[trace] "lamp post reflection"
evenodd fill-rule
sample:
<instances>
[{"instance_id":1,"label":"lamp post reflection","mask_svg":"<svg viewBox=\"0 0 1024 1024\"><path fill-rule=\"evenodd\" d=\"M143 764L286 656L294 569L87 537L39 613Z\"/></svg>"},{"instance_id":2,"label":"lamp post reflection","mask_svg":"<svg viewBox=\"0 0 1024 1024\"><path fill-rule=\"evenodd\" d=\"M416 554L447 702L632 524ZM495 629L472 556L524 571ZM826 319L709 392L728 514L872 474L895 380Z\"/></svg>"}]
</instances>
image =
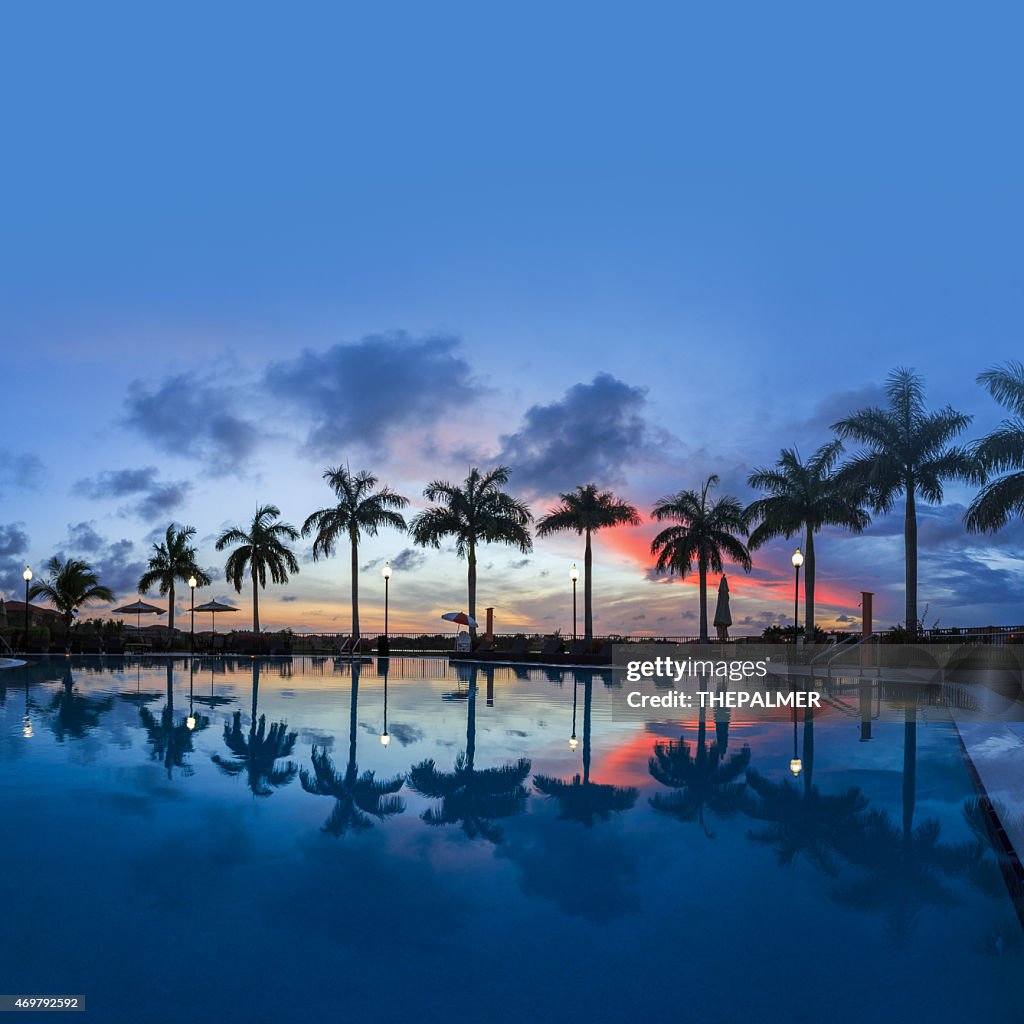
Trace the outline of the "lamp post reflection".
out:
<instances>
[{"instance_id":1,"label":"lamp post reflection","mask_svg":"<svg viewBox=\"0 0 1024 1024\"><path fill-rule=\"evenodd\" d=\"M383 675L383 727L380 739L381 745L386 748L389 746L391 737L388 731L387 721L388 701L388 690L389 658L381 658L378 663L378 672Z\"/></svg>"}]
</instances>

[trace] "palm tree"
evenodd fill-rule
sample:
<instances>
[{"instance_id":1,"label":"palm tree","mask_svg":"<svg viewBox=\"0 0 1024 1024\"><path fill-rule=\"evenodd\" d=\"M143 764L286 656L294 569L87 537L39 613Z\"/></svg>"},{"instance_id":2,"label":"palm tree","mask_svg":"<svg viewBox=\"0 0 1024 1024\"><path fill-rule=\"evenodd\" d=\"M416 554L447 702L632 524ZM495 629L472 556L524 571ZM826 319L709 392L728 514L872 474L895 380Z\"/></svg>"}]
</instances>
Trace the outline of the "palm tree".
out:
<instances>
[{"instance_id":1,"label":"palm tree","mask_svg":"<svg viewBox=\"0 0 1024 1024\"><path fill-rule=\"evenodd\" d=\"M509 468L500 466L483 473L473 467L463 484L459 485L440 480L433 481L424 489L424 496L434 504L415 516L410 527L415 543L440 549L442 538L455 537L457 556L467 558L468 567L468 615L475 620L477 581L477 546L482 543L503 543L528 554L533 548L528 525L533 518L526 503L502 490L509 478Z\"/></svg>"},{"instance_id":2,"label":"palm tree","mask_svg":"<svg viewBox=\"0 0 1024 1024\"><path fill-rule=\"evenodd\" d=\"M409 777L410 788L423 795L440 801L440 805L424 812L421 819L433 826L459 824L468 838L474 839L479 836L493 843L501 842L503 831L494 819L510 817L524 811L528 794L523 784L531 769L531 761L522 757L517 763L480 770L475 767L475 734L477 683L477 668L473 666L467 702L467 749L458 755L452 772L439 772L433 759L425 760L411 769Z\"/></svg>"},{"instance_id":3,"label":"palm tree","mask_svg":"<svg viewBox=\"0 0 1024 1024\"><path fill-rule=\"evenodd\" d=\"M984 472L1005 474L987 483L971 504L965 518L966 527L971 533L995 532L1004 527L1012 515L1024 515L1024 364L1014 360L1003 367L995 367L978 375L978 382L984 385L995 400L1012 414L1011 418L1003 420L996 429L975 445L974 452Z\"/></svg>"},{"instance_id":4,"label":"palm tree","mask_svg":"<svg viewBox=\"0 0 1024 1024\"><path fill-rule=\"evenodd\" d=\"M365 471L352 476L347 467L327 468L323 475L339 499L336 505L312 513L303 524L301 531L303 538L316 531L313 547L313 560L333 555L337 538L346 532L349 538L351 551L352 632L353 644L360 638L358 592L358 549L361 531L375 536L381 526L388 525L404 531L407 527L404 517L397 510L410 504L407 498L390 490L387 486L375 491L378 481L376 477Z\"/></svg>"},{"instance_id":5,"label":"palm tree","mask_svg":"<svg viewBox=\"0 0 1024 1024\"><path fill-rule=\"evenodd\" d=\"M768 492L768 496L754 501L745 512L750 524L758 524L748 538L748 547L752 552L774 538L804 534L805 606L805 635L810 642L814 638L816 564L814 538L823 526L837 526L860 534L870 522L870 516L861 506L860 496L843 481L834 470L843 449L841 442L834 440L819 448L806 463L802 461L796 449L783 449L774 469L758 469L750 474L748 482L751 487Z\"/></svg>"},{"instance_id":6,"label":"palm tree","mask_svg":"<svg viewBox=\"0 0 1024 1024\"><path fill-rule=\"evenodd\" d=\"M560 503L538 522L537 530L538 536L547 536L555 532L572 531L585 536L584 565L584 637L587 642L593 640L592 591L592 534L601 529L624 525L638 526L641 520L638 510L633 506L609 491L599 491L595 483L577 486L573 492L559 494Z\"/></svg>"},{"instance_id":7,"label":"palm tree","mask_svg":"<svg viewBox=\"0 0 1024 1024\"><path fill-rule=\"evenodd\" d=\"M739 537L748 533L747 516L738 499L728 495L709 501L709 491L720 482L717 475L710 475L700 491L686 490L660 500L652 511L653 519L660 521L670 520L678 523L660 532L652 542L651 553L657 555L656 570L685 577L696 561L698 571L700 611L699 639L703 643L708 643L707 586L708 569L721 574L726 558L739 565L748 573L752 567L749 551Z\"/></svg>"},{"instance_id":8,"label":"palm tree","mask_svg":"<svg viewBox=\"0 0 1024 1024\"><path fill-rule=\"evenodd\" d=\"M377 780L373 771L359 772L357 762L357 709L360 665L353 663L350 709L348 762L344 774L338 771L326 749L312 746L313 773L302 768L299 781L305 791L314 795L334 797L335 805L322 830L336 836L341 836L351 831L360 832L373 828L371 816L381 820L403 812L406 804L397 794L404 784L404 776L398 775L390 779Z\"/></svg>"},{"instance_id":9,"label":"palm tree","mask_svg":"<svg viewBox=\"0 0 1024 1024\"><path fill-rule=\"evenodd\" d=\"M210 576L200 568L196 561L196 550L189 540L197 533L193 526L177 528L171 523L167 528L164 542L153 545L154 554L149 558L147 570L139 580L139 593L146 593L156 584L161 596L168 596L169 629L174 630L175 604L175 583L179 580L185 584L193 575L200 587L211 584Z\"/></svg>"},{"instance_id":10,"label":"palm tree","mask_svg":"<svg viewBox=\"0 0 1024 1024\"><path fill-rule=\"evenodd\" d=\"M276 522L281 513L276 505L264 505L257 508L248 532L236 527L225 530L216 542L217 551L221 551L232 545L237 545L228 558L225 567L226 578L240 594L247 567L252 580L253 592L253 631L259 634L259 588L265 588L268 570L273 583L286 584L290 573L299 573L299 565L293 553L284 541L297 541L299 533L292 524Z\"/></svg>"},{"instance_id":11,"label":"palm tree","mask_svg":"<svg viewBox=\"0 0 1024 1024\"><path fill-rule=\"evenodd\" d=\"M248 733L242 730L239 711L234 712L231 724L224 725L224 743L235 757L227 759L215 754L212 759L225 774L234 777L245 773L248 785L253 796L264 797L271 795L274 790L290 783L296 776L299 767L290 761L279 767L277 761L291 756L298 734L288 731L286 722L273 722L268 733L265 715L258 715L258 699L260 664L259 659L252 659L252 703Z\"/></svg>"},{"instance_id":12,"label":"palm tree","mask_svg":"<svg viewBox=\"0 0 1024 1024\"><path fill-rule=\"evenodd\" d=\"M697 746L693 753L683 737L677 742L661 740L655 744L653 756L649 758L649 772L656 781L674 791L668 795L656 794L648 801L655 811L672 815L685 822L697 821L708 838L715 838L705 821L705 807L724 817L734 814L743 804L745 786L743 781L737 781L748 768L751 756L749 747L745 746L726 761L723 749L714 741L708 749L706 742L706 711L702 706L699 716Z\"/></svg>"},{"instance_id":13,"label":"palm tree","mask_svg":"<svg viewBox=\"0 0 1024 1024\"><path fill-rule=\"evenodd\" d=\"M562 819L578 822L589 828L599 821L608 821L614 813L621 813L633 807L638 794L635 787L621 787L591 781L591 735L593 680L588 674L585 683L583 737L583 775L578 773L569 781L542 775L535 776L533 781L536 790L559 803Z\"/></svg>"},{"instance_id":14,"label":"palm tree","mask_svg":"<svg viewBox=\"0 0 1024 1024\"><path fill-rule=\"evenodd\" d=\"M79 608L94 601L109 602L114 600L114 595L109 588L101 584L95 570L86 562L72 558L62 562L58 556L52 556L45 565L46 578L32 583L27 594L30 601L40 597L46 599L62 614L69 637L72 623Z\"/></svg>"},{"instance_id":15,"label":"palm tree","mask_svg":"<svg viewBox=\"0 0 1024 1024\"><path fill-rule=\"evenodd\" d=\"M865 490L868 502L878 514L891 511L901 494L905 500L904 513L906 628L910 642L916 641L918 626L917 497L934 504L942 501L943 481L950 479L977 480L981 475L978 463L967 450L949 445L950 441L964 431L973 417L958 412L948 405L937 412L928 412L925 407L923 379L911 370L899 367L888 376L886 388L888 408L865 408L837 422L833 427L843 439L851 438L867 446L866 450L848 462L841 472L843 477Z\"/></svg>"},{"instance_id":16,"label":"palm tree","mask_svg":"<svg viewBox=\"0 0 1024 1024\"><path fill-rule=\"evenodd\" d=\"M62 744L66 738L83 739L89 731L98 726L101 715L112 709L114 705L114 699L111 695L102 698L82 696L75 688L74 678L70 663L65 660L62 676L62 686L54 695L48 709L54 714L50 724L55 737Z\"/></svg>"}]
</instances>

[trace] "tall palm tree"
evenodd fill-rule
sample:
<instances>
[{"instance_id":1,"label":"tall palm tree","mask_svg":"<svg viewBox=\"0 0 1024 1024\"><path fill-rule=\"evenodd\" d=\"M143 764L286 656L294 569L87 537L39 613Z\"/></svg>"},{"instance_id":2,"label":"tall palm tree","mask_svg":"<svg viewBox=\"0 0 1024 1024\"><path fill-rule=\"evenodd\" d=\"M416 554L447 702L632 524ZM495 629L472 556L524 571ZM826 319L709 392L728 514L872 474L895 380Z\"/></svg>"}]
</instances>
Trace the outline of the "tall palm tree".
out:
<instances>
[{"instance_id":1,"label":"tall palm tree","mask_svg":"<svg viewBox=\"0 0 1024 1024\"><path fill-rule=\"evenodd\" d=\"M254 796L263 797L271 795L274 790L290 783L296 776L299 767L289 760L279 767L278 761L291 756L298 734L288 731L286 722L272 722L268 733L265 715L258 715L258 700L260 665L259 659L252 659L252 701L249 728L247 732L242 730L239 711L234 712L231 723L224 726L224 742L234 757L229 759L214 755L212 759L225 774L234 777L245 773L248 786Z\"/></svg>"},{"instance_id":2,"label":"tall palm tree","mask_svg":"<svg viewBox=\"0 0 1024 1024\"><path fill-rule=\"evenodd\" d=\"M775 468L754 470L747 481L751 487L768 492L768 496L755 501L745 510L749 523L756 526L748 540L748 547L752 552L774 538L804 535L805 605L805 634L810 642L814 638L816 561L814 536L824 526L837 526L860 534L870 522L870 516L862 506L860 495L837 475L836 466L843 449L840 441L834 440L819 448L807 462L802 461L797 449L783 449Z\"/></svg>"},{"instance_id":3,"label":"tall palm tree","mask_svg":"<svg viewBox=\"0 0 1024 1024\"><path fill-rule=\"evenodd\" d=\"M713 500L709 499L709 491L720 482L717 475L710 475L700 491L684 490L660 500L651 512L656 521L673 521L677 524L665 528L652 540L651 553L657 555L656 570L686 577L696 561L699 583L699 638L702 643L708 643L707 576L709 570L722 573L726 558L749 572L753 566L748 549L739 537L748 533L747 515L737 498L727 495Z\"/></svg>"},{"instance_id":4,"label":"tall palm tree","mask_svg":"<svg viewBox=\"0 0 1024 1024\"><path fill-rule=\"evenodd\" d=\"M190 541L196 533L195 527L187 526L177 528L171 523L167 528L164 542L153 545L153 555L149 558L147 570L139 580L139 593L146 593L154 586L158 586L160 595L168 597L168 624L170 629L174 630L175 606L175 584L178 580L186 584L193 575L201 587L211 584L211 579L196 562L197 551Z\"/></svg>"},{"instance_id":5,"label":"tall palm tree","mask_svg":"<svg viewBox=\"0 0 1024 1024\"><path fill-rule=\"evenodd\" d=\"M499 767L476 769L475 764L477 669L473 666L467 702L467 750L459 753L452 772L439 771L433 759L427 759L412 768L409 775L410 788L424 796L440 801L439 805L424 812L421 819L433 826L459 824L469 839L481 837L496 844L502 840L503 831L495 819L511 817L524 811L528 794L523 784L531 769L531 761L525 758Z\"/></svg>"},{"instance_id":6,"label":"tall palm tree","mask_svg":"<svg viewBox=\"0 0 1024 1024\"><path fill-rule=\"evenodd\" d=\"M609 491L599 491L595 483L577 486L574 491L559 495L560 503L538 522L537 530L538 536L546 536L556 532L573 531L585 537L584 562L584 605L585 623L584 636L587 641L593 640L592 593L592 534L601 529L624 525L638 526L641 520L638 510L633 506Z\"/></svg>"},{"instance_id":7,"label":"tall palm tree","mask_svg":"<svg viewBox=\"0 0 1024 1024\"><path fill-rule=\"evenodd\" d=\"M593 680L589 673L585 681L583 739L582 749L583 771L567 781L549 776L539 775L534 777L534 787L541 793L557 802L560 806L562 819L578 822L589 828L599 821L608 821L614 813L621 813L633 807L638 794L635 787L620 787L612 784L592 782L591 777L591 736Z\"/></svg>"},{"instance_id":8,"label":"tall palm tree","mask_svg":"<svg viewBox=\"0 0 1024 1024\"><path fill-rule=\"evenodd\" d=\"M706 711L702 706L699 715L697 744L693 753L682 735L678 741L660 741L655 744L653 755L649 759L649 772L656 781L673 790L669 795L656 794L648 801L655 811L672 815L685 822L697 821L708 838L715 838L705 820L705 808L723 817L732 815L743 806L745 782L740 778L748 767L751 756L750 748L745 746L726 761L723 749L714 741L708 749L706 741Z\"/></svg>"},{"instance_id":9,"label":"tall palm tree","mask_svg":"<svg viewBox=\"0 0 1024 1024\"><path fill-rule=\"evenodd\" d=\"M403 812L406 804L397 794L404 785L404 776L398 775L390 779L376 779L374 772L368 770L360 774L357 763L357 736L358 732L357 709L360 665L354 662L352 666L352 688L350 701L348 762L344 772L339 772L326 749L313 746L311 755L313 771L301 770L300 781L303 789L310 794L333 797L335 805L322 830L336 836L369 830L373 826L372 817L382 821L386 818Z\"/></svg>"},{"instance_id":10,"label":"tall palm tree","mask_svg":"<svg viewBox=\"0 0 1024 1024\"><path fill-rule=\"evenodd\" d=\"M32 582L28 592L29 601L41 597L50 602L62 616L69 635L74 617L81 607L92 602L109 602L114 600L114 595L109 588L101 584L95 570L86 562L72 558L62 562L58 556L54 556L45 563L46 578Z\"/></svg>"},{"instance_id":11,"label":"tall palm tree","mask_svg":"<svg viewBox=\"0 0 1024 1024\"><path fill-rule=\"evenodd\" d=\"M899 367L888 376L886 388L888 408L865 408L835 423L832 428L844 439L850 438L866 446L866 450L856 456L842 468L844 478L865 489L869 503L878 514L891 511L900 495L904 497L905 587L905 614L908 639L913 643L918 633L918 569L916 501L919 496L928 503L940 503L943 496L943 481L951 479L976 480L982 476L978 463L966 449L950 445L951 441L966 429L972 418L948 406L936 412L926 411L923 379L911 370Z\"/></svg>"},{"instance_id":12,"label":"tall palm tree","mask_svg":"<svg viewBox=\"0 0 1024 1024\"><path fill-rule=\"evenodd\" d=\"M348 534L351 551L352 637L354 644L360 638L358 592L358 550L361 532L375 536L381 526L388 525L404 531L407 527L404 517L397 510L410 504L407 498L391 490L387 486L375 491L379 479L364 470L352 476L347 467L327 468L323 475L337 496L337 505L314 512L306 519L301 531L303 537L316 532L312 551L314 560L333 555L337 539L343 534Z\"/></svg>"},{"instance_id":13,"label":"tall palm tree","mask_svg":"<svg viewBox=\"0 0 1024 1024\"><path fill-rule=\"evenodd\" d=\"M273 583L286 584L290 573L299 573L299 565L293 553L285 542L298 540L299 533L292 524L275 522L282 515L276 505L264 505L258 507L247 533L238 527L226 529L216 541L218 552L235 545L225 564L225 577L240 594L247 567L252 580L253 594L253 631L259 634L259 588L265 588L268 571Z\"/></svg>"},{"instance_id":14,"label":"tall palm tree","mask_svg":"<svg viewBox=\"0 0 1024 1024\"><path fill-rule=\"evenodd\" d=\"M114 705L114 699L111 695L102 698L84 696L77 691L70 662L65 660L61 680L62 684L60 689L56 691L48 709L54 713L51 722L51 728L57 741L63 743L66 738L83 739L91 729L98 727L101 715L112 709Z\"/></svg>"},{"instance_id":15,"label":"tall palm tree","mask_svg":"<svg viewBox=\"0 0 1024 1024\"><path fill-rule=\"evenodd\" d=\"M1012 361L1002 367L995 367L978 375L978 382L984 385L994 399L1011 413L1011 417L1002 421L997 428L975 445L974 451L984 472L1003 474L988 482L971 503L965 518L967 529L972 533L995 532L1005 526L1011 516L1024 516L1024 363Z\"/></svg>"},{"instance_id":16,"label":"tall palm tree","mask_svg":"<svg viewBox=\"0 0 1024 1024\"><path fill-rule=\"evenodd\" d=\"M462 485L439 480L432 481L424 490L424 496L434 504L415 516L410 527L415 543L440 549L442 539L454 537L458 556L467 558L468 567L468 614L475 619L477 586L477 546L483 543L503 543L528 554L533 548L529 527L532 516L526 504L501 489L508 483L509 468L500 466L483 473L474 466Z\"/></svg>"}]
</instances>

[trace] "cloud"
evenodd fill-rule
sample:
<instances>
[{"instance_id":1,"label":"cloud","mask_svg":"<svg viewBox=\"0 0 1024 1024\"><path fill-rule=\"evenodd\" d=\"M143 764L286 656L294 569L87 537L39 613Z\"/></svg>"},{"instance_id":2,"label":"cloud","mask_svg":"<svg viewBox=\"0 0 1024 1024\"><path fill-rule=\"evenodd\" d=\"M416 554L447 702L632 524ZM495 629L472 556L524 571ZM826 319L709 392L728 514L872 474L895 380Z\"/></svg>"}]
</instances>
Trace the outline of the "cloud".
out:
<instances>
[{"instance_id":1,"label":"cloud","mask_svg":"<svg viewBox=\"0 0 1024 1024\"><path fill-rule=\"evenodd\" d=\"M868 384L860 387L836 391L821 397L808 417L799 424L798 431L800 437L809 436L822 439L814 442L815 446L827 438L833 436L832 425L838 421L864 408L871 407L883 407L887 405L887 398L884 387L879 384Z\"/></svg>"},{"instance_id":2,"label":"cloud","mask_svg":"<svg viewBox=\"0 0 1024 1024\"><path fill-rule=\"evenodd\" d=\"M119 509L122 514L134 514L144 519L152 519L166 516L182 506L188 499L192 486L188 480L160 481L157 467L150 466L138 469L126 469L100 472L96 477L79 479L73 486L72 493L94 500L129 497L138 497L138 500Z\"/></svg>"},{"instance_id":3,"label":"cloud","mask_svg":"<svg viewBox=\"0 0 1024 1024\"><path fill-rule=\"evenodd\" d=\"M284 603L291 603L297 601L298 597L294 595L284 595L279 599Z\"/></svg>"},{"instance_id":4,"label":"cloud","mask_svg":"<svg viewBox=\"0 0 1024 1024\"><path fill-rule=\"evenodd\" d=\"M501 451L496 461L512 468L515 487L546 496L567 491L579 484L593 481L602 486L622 483L623 467L652 454L652 440L643 413L646 402L646 389L631 386L606 373L598 373L590 384L578 383L569 388L558 401L528 408L518 432L500 437Z\"/></svg>"},{"instance_id":5,"label":"cloud","mask_svg":"<svg viewBox=\"0 0 1024 1024\"><path fill-rule=\"evenodd\" d=\"M146 569L146 562L135 556L135 544L127 538L112 541L98 532L91 521L68 525L68 535L57 555L63 560L70 556L81 558L89 563L97 573L102 584L108 586L118 597L136 592L139 578Z\"/></svg>"},{"instance_id":6,"label":"cloud","mask_svg":"<svg viewBox=\"0 0 1024 1024\"><path fill-rule=\"evenodd\" d=\"M321 352L306 348L297 358L269 365L263 383L271 394L288 403L311 420L306 444L310 453L337 458L355 444L379 453L386 439L409 427L420 433L443 420L450 411L473 401L484 391L473 377L469 363L459 352L460 340L444 334L413 339L403 331L385 335L369 335L352 344L339 343Z\"/></svg>"},{"instance_id":7,"label":"cloud","mask_svg":"<svg viewBox=\"0 0 1024 1024\"><path fill-rule=\"evenodd\" d=\"M239 471L255 451L260 439L256 425L234 412L238 399L234 389L210 383L198 374L172 375L156 385L136 379L129 387L124 423L154 444L158 448L169 453L203 459L214 472Z\"/></svg>"},{"instance_id":8,"label":"cloud","mask_svg":"<svg viewBox=\"0 0 1024 1024\"><path fill-rule=\"evenodd\" d=\"M12 593L16 598L19 593L23 594L24 584L22 577L24 558L29 548L29 538L20 523L0 524L0 590Z\"/></svg>"},{"instance_id":9,"label":"cloud","mask_svg":"<svg viewBox=\"0 0 1024 1024\"><path fill-rule=\"evenodd\" d=\"M400 551L398 555L391 559L392 567L396 570L402 572L414 572L423 566L426 561L426 557L425 553L415 548L410 547Z\"/></svg>"},{"instance_id":10,"label":"cloud","mask_svg":"<svg viewBox=\"0 0 1024 1024\"><path fill-rule=\"evenodd\" d=\"M28 488L38 485L44 477L45 473L42 461L35 454L16 453L4 448L0 448L0 485L12 486L18 488Z\"/></svg>"}]
</instances>

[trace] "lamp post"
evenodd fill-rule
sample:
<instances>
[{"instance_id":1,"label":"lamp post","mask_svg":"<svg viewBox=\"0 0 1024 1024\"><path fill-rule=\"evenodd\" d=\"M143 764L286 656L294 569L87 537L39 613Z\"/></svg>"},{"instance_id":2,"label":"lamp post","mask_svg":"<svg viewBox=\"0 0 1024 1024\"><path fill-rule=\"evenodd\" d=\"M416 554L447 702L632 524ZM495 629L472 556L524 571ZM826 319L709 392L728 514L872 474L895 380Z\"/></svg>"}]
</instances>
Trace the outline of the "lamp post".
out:
<instances>
[{"instance_id":1,"label":"lamp post","mask_svg":"<svg viewBox=\"0 0 1024 1024\"><path fill-rule=\"evenodd\" d=\"M799 547L794 552L791 558L791 562L795 569L795 585L794 608L794 643L797 644L797 637L799 613L798 611L799 595L799 587L800 569L804 561L804 557Z\"/></svg>"},{"instance_id":2,"label":"lamp post","mask_svg":"<svg viewBox=\"0 0 1024 1024\"><path fill-rule=\"evenodd\" d=\"M29 622L29 585L33 577L33 573L30 567L26 565L22 575L25 582L25 628L23 642L23 649L27 649L28 642Z\"/></svg>"},{"instance_id":3,"label":"lamp post","mask_svg":"<svg viewBox=\"0 0 1024 1024\"><path fill-rule=\"evenodd\" d=\"M190 656L194 658L194 619L195 603L194 605L195 590L198 584L197 578L193 575L188 579L188 584L191 594L191 611L190 634Z\"/></svg>"},{"instance_id":4,"label":"lamp post","mask_svg":"<svg viewBox=\"0 0 1024 1024\"><path fill-rule=\"evenodd\" d=\"M789 763L789 768L794 777L799 776L802 770L802 762L798 755L798 727L796 710L794 706L793 715L793 738L794 742L793 757Z\"/></svg>"},{"instance_id":5,"label":"lamp post","mask_svg":"<svg viewBox=\"0 0 1024 1024\"><path fill-rule=\"evenodd\" d=\"M385 584L385 617L383 642L380 649L380 653L385 655L389 654L389 583L392 573L390 561L386 561L382 571Z\"/></svg>"},{"instance_id":6,"label":"lamp post","mask_svg":"<svg viewBox=\"0 0 1024 1024\"><path fill-rule=\"evenodd\" d=\"M579 571L575 563L573 563L570 572L570 578L572 582L573 592L573 640L576 641L577 637L577 582L579 578Z\"/></svg>"}]
</instances>

